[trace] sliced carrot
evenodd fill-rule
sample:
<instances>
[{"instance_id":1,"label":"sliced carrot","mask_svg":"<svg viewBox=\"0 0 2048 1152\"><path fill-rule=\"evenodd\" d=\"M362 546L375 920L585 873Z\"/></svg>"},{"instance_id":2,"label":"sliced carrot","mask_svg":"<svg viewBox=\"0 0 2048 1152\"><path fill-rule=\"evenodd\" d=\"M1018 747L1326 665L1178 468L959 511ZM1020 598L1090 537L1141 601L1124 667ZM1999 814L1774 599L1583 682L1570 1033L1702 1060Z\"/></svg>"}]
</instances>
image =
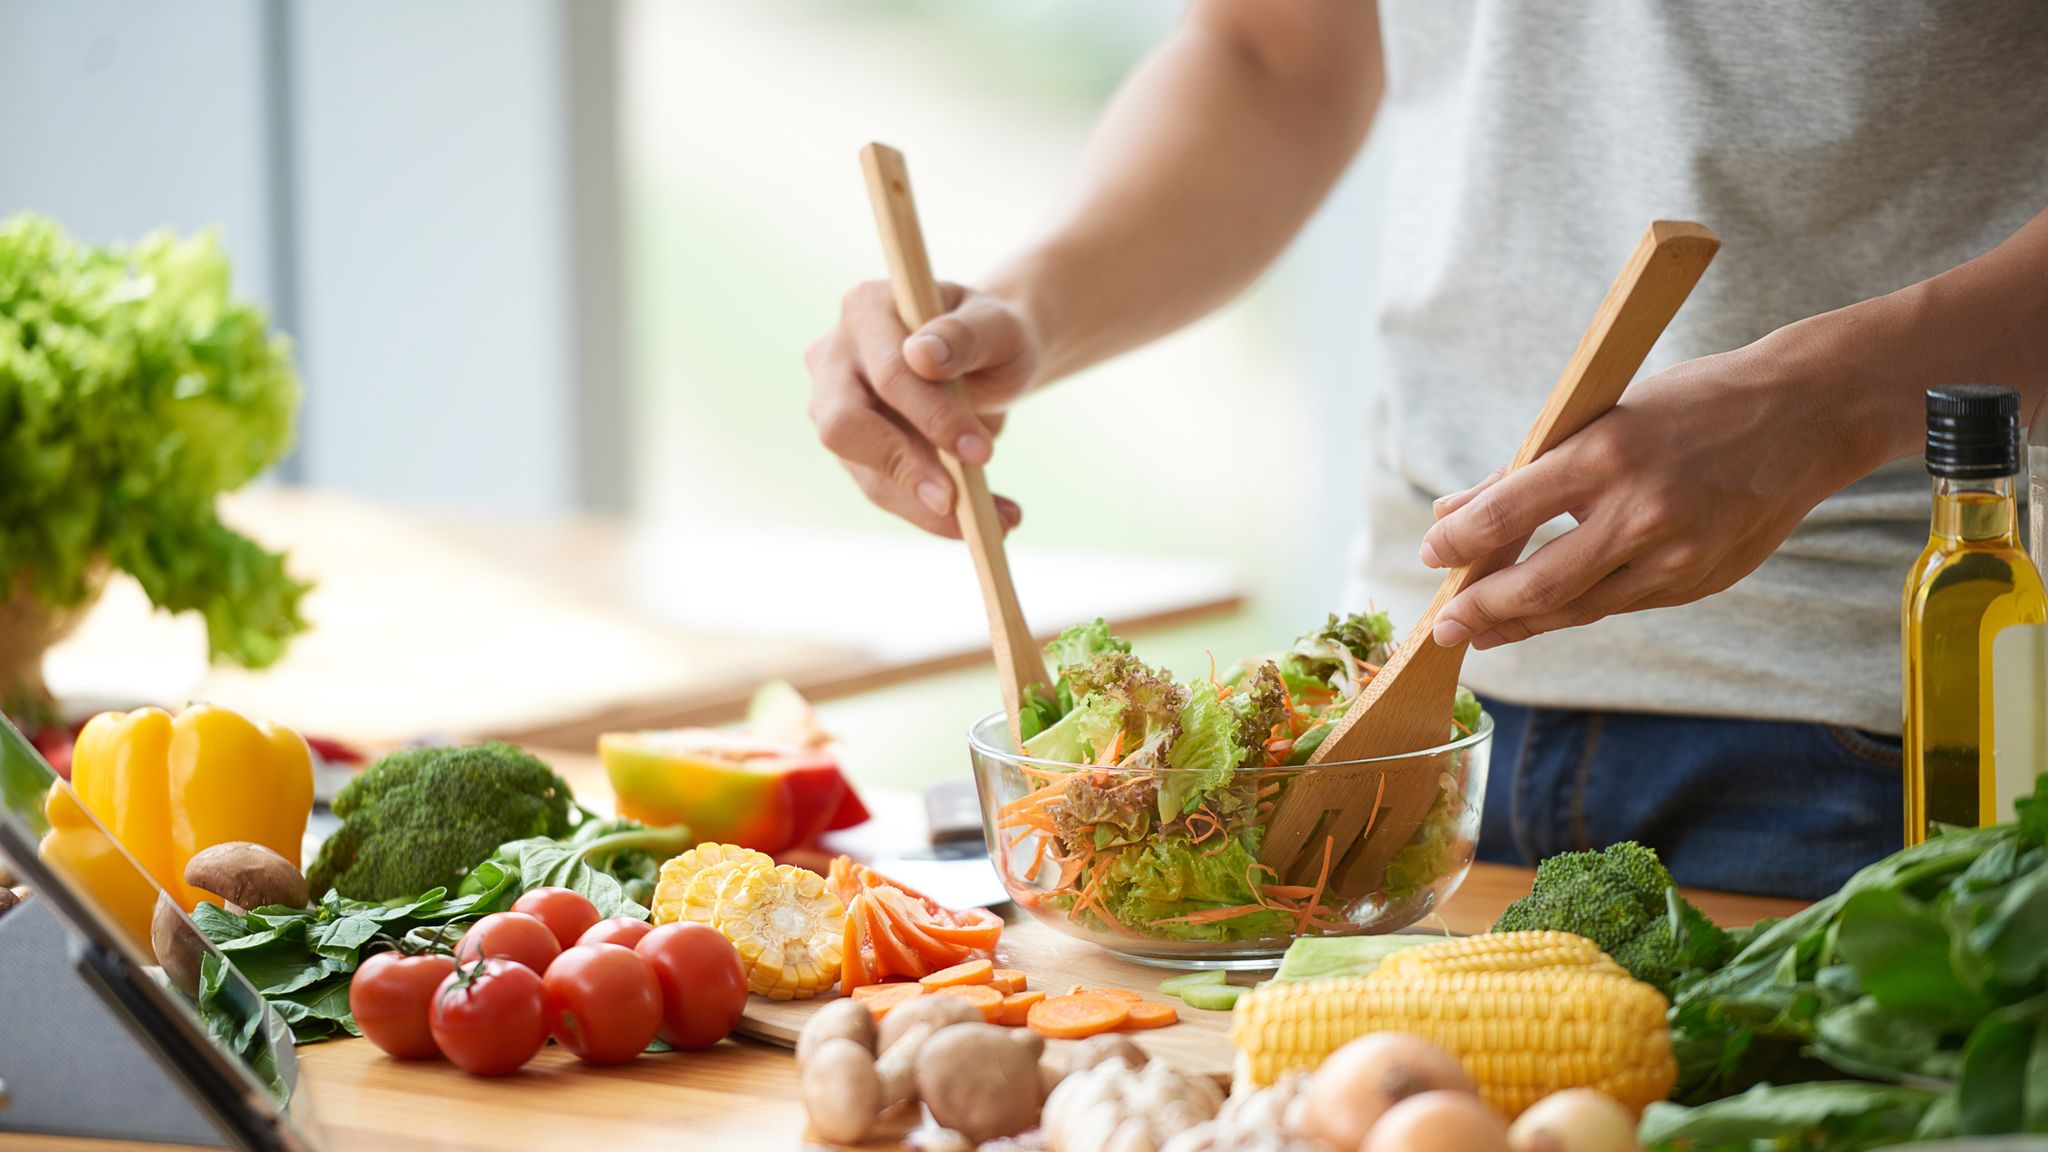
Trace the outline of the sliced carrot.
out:
<instances>
[{"instance_id":1,"label":"sliced carrot","mask_svg":"<svg viewBox=\"0 0 2048 1152\"><path fill-rule=\"evenodd\" d=\"M949 996L964 999L979 1010L987 1022L994 1023L1001 1017L1005 996L986 984L963 984L930 990L930 995Z\"/></svg>"},{"instance_id":2,"label":"sliced carrot","mask_svg":"<svg viewBox=\"0 0 2048 1152\"><path fill-rule=\"evenodd\" d=\"M1027 1024L1032 1030L1050 1038L1063 1039L1079 1039L1117 1029L1129 1017L1131 1004L1121 999L1086 992L1046 998L1027 1010Z\"/></svg>"},{"instance_id":3,"label":"sliced carrot","mask_svg":"<svg viewBox=\"0 0 2048 1152\"><path fill-rule=\"evenodd\" d=\"M876 1019L880 1020L895 1006L924 994L926 990L918 984L911 981L885 984L869 985L857 990L854 994L856 1000L866 1006Z\"/></svg>"},{"instance_id":4,"label":"sliced carrot","mask_svg":"<svg viewBox=\"0 0 2048 1152\"><path fill-rule=\"evenodd\" d=\"M1008 994L1020 993L1026 990L1028 983L1027 974L1019 970L1003 968L994 968L990 980L991 985Z\"/></svg>"},{"instance_id":5,"label":"sliced carrot","mask_svg":"<svg viewBox=\"0 0 2048 1152\"><path fill-rule=\"evenodd\" d=\"M1100 987L1090 987L1077 984L1068 990L1070 995L1096 995L1115 999L1134 1004L1143 1002L1143 996L1137 992L1124 989Z\"/></svg>"},{"instance_id":6,"label":"sliced carrot","mask_svg":"<svg viewBox=\"0 0 2048 1152\"><path fill-rule=\"evenodd\" d=\"M859 913L859 902L857 897L845 914L842 938L842 966L840 976L840 989L843 994L850 994L863 987L875 983L876 977L864 952L867 946L863 917Z\"/></svg>"},{"instance_id":7,"label":"sliced carrot","mask_svg":"<svg viewBox=\"0 0 2048 1152\"><path fill-rule=\"evenodd\" d=\"M942 989L956 986L987 985L992 983L994 969L991 960L979 959L956 964L925 976L920 980L927 988Z\"/></svg>"},{"instance_id":8,"label":"sliced carrot","mask_svg":"<svg viewBox=\"0 0 2048 1152\"><path fill-rule=\"evenodd\" d=\"M1004 996L999 1023L1011 1026L1021 1026L1026 1025L1029 1009L1046 998L1046 993L1042 991L1021 991Z\"/></svg>"},{"instance_id":9,"label":"sliced carrot","mask_svg":"<svg viewBox=\"0 0 2048 1152\"><path fill-rule=\"evenodd\" d=\"M1142 1001L1130 1005L1128 1017L1123 1026L1129 1029L1149 1029L1169 1026L1178 1022L1178 1011L1171 1005L1155 1002Z\"/></svg>"}]
</instances>

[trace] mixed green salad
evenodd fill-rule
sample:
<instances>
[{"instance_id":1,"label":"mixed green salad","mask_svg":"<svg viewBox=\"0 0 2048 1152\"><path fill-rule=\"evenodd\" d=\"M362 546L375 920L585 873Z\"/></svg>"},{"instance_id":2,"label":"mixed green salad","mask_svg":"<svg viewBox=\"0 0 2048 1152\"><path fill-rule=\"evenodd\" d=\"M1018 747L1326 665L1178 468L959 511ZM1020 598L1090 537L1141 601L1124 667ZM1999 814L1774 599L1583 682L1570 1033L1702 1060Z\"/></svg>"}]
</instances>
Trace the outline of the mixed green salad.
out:
<instances>
[{"instance_id":1,"label":"mixed green salad","mask_svg":"<svg viewBox=\"0 0 2048 1152\"><path fill-rule=\"evenodd\" d=\"M1045 648L1056 683L1035 686L1021 721L1024 754L1062 766L1027 765L1030 793L1001 807L999 822L1013 851L1029 845L1028 877L1041 888L1040 876L1056 867L1058 877L1042 900L1087 927L1168 940L1241 941L1286 937L1339 926L1342 905L1325 886L1287 885L1257 861L1262 834L1285 780L1269 770L1304 765L1391 652L1395 629L1385 612L1331 617L1275 658L1246 660L1219 676L1181 682L1137 657L1101 620L1069 629ZM1442 775L1442 789L1415 839L1391 860L1379 892L1388 902L1401 902L1434 883L1453 866L1464 809L1463 752ZM1460 688L1448 741L1470 733L1481 721L1478 701Z\"/></svg>"}]
</instances>

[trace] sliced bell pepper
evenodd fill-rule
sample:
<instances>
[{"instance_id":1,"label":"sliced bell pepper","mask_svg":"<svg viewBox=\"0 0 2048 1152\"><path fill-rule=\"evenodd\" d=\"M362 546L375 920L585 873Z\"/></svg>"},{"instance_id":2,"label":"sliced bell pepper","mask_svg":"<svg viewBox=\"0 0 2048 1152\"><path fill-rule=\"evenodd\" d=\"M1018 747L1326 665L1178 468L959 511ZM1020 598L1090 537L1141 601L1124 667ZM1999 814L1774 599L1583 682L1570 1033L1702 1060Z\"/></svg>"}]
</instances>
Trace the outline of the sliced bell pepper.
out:
<instances>
[{"instance_id":1,"label":"sliced bell pepper","mask_svg":"<svg viewBox=\"0 0 2048 1152\"><path fill-rule=\"evenodd\" d=\"M599 753L614 790L620 815L653 825L687 824L700 840L736 844L774 855L811 842L824 832L864 814L835 758L825 750L768 743L747 733L708 729L675 730L604 734L599 741Z\"/></svg>"}]
</instances>

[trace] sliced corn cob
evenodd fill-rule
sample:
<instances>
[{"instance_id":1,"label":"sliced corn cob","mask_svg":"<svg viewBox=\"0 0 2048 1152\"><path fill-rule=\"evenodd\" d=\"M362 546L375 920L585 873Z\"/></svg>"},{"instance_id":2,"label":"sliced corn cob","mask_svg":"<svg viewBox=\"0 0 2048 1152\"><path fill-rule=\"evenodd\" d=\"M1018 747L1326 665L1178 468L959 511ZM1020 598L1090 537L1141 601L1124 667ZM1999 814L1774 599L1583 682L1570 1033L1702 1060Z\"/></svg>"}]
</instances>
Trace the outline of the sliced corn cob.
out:
<instances>
[{"instance_id":1,"label":"sliced corn cob","mask_svg":"<svg viewBox=\"0 0 2048 1152\"><path fill-rule=\"evenodd\" d=\"M807 999L829 988L838 977L842 954L844 906L819 874L789 865L769 867L743 868L728 873L721 885L710 924L733 943L746 967L749 991L778 1000Z\"/></svg>"},{"instance_id":2,"label":"sliced corn cob","mask_svg":"<svg viewBox=\"0 0 2048 1152\"><path fill-rule=\"evenodd\" d=\"M1482 1098L1511 1118L1549 1094L1571 1087L1593 1087L1637 1112L1668 1094L1676 1078L1664 997L1649 985L1596 968L1582 967L1392 977L1382 974L1263 985L1240 999L1235 1011L1230 1038L1239 1051L1239 1074L1257 1087L1271 1083L1288 1070L1313 1068L1338 1047L1362 1035L1382 1031L1409 1033L1431 1041L1458 1057L1480 1087Z\"/></svg>"},{"instance_id":3,"label":"sliced corn cob","mask_svg":"<svg viewBox=\"0 0 2048 1152\"><path fill-rule=\"evenodd\" d=\"M1554 931L1525 931L1483 934L1414 947L1391 953L1371 974L1386 977L1567 968L1598 970L1619 976L1628 973L1589 939L1570 933Z\"/></svg>"},{"instance_id":4,"label":"sliced corn cob","mask_svg":"<svg viewBox=\"0 0 2048 1152\"><path fill-rule=\"evenodd\" d=\"M775 862L764 853L735 845L703 843L665 862L661 870L651 909L653 922L658 925L684 920L708 922L717 893L717 881L693 895L693 883L702 875L715 871L720 880L727 874L742 867L770 867Z\"/></svg>"}]
</instances>

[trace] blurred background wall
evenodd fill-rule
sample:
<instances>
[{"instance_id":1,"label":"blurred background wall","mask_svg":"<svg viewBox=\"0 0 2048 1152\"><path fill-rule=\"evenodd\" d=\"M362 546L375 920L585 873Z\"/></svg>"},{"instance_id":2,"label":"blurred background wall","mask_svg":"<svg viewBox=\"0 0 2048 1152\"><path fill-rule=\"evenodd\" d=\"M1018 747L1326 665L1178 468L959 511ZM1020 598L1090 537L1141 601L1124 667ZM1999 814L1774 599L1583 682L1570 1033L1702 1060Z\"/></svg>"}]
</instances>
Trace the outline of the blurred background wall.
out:
<instances>
[{"instance_id":1,"label":"blurred background wall","mask_svg":"<svg viewBox=\"0 0 2048 1152\"><path fill-rule=\"evenodd\" d=\"M854 154L870 138L908 152L939 274L970 281L1035 233L1071 186L1087 128L1123 73L1179 16L1169 0L296 0L0 0L0 213L42 210L92 241L131 239L154 227L223 229L243 291L266 302L300 342L307 395L300 447L284 478L408 504L502 515L614 509L654 525L749 524L796 534L900 537L911 531L870 508L812 437L801 348L832 321L843 288L882 270ZM992 479L1027 508L1017 547L1191 559L1234 571L1254 608L1229 628L1271 645L1335 605L1357 505L1355 457L1374 371L1370 324L1381 179L1369 153L1276 272L1243 300L1183 334L1058 386L1022 407L999 443Z\"/></svg>"}]
</instances>

